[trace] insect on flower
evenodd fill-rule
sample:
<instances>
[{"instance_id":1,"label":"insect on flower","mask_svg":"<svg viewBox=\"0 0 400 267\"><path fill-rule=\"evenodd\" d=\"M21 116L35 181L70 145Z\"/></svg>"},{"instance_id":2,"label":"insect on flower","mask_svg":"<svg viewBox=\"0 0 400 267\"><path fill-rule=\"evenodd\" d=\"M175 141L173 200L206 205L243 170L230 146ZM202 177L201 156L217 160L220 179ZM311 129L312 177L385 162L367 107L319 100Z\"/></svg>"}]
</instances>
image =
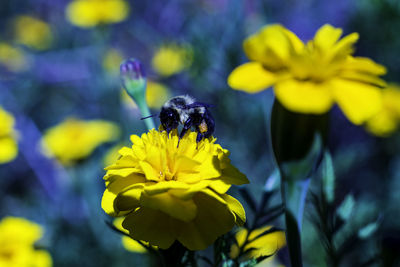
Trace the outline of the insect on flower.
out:
<instances>
[{"instance_id":1,"label":"insect on flower","mask_svg":"<svg viewBox=\"0 0 400 267\"><path fill-rule=\"evenodd\" d=\"M196 141L198 142L205 138L211 137L215 129L215 124L214 119L208 109L211 105L204 103L196 102L194 98L188 95L182 95L171 98L163 105L159 114L160 121L163 127L168 133L172 130L177 128L180 124L184 125L179 135L179 140L183 137L188 130L192 127L196 128L197 136ZM148 117L142 118L144 119L158 115L153 115Z\"/></svg>"}]
</instances>

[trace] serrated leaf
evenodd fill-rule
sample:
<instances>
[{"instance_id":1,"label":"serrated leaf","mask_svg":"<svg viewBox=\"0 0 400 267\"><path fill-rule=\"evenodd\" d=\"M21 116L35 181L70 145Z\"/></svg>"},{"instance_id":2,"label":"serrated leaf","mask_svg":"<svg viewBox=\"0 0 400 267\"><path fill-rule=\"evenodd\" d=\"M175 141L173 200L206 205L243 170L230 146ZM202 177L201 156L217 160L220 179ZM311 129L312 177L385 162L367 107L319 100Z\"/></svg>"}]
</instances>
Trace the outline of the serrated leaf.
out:
<instances>
[{"instance_id":1,"label":"serrated leaf","mask_svg":"<svg viewBox=\"0 0 400 267\"><path fill-rule=\"evenodd\" d=\"M350 194L346 196L346 197L336 211L337 215L344 221L347 221L351 215L353 210L356 203L353 196Z\"/></svg>"},{"instance_id":2,"label":"serrated leaf","mask_svg":"<svg viewBox=\"0 0 400 267\"><path fill-rule=\"evenodd\" d=\"M323 192L324 194L328 203L333 203L334 199L335 187L335 176L332 158L329 152L327 150L324 154L324 160L322 166L322 172Z\"/></svg>"}]
</instances>

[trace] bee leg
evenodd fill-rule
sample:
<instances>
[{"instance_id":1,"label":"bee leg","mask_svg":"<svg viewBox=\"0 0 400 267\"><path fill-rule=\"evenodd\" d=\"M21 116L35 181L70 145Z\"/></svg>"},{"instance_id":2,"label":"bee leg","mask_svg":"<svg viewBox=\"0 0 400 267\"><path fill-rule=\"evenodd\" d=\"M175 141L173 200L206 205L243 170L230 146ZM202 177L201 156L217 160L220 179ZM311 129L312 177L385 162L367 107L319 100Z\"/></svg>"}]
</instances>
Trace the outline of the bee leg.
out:
<instances>
[{"instance_id":1,"label":"bee leg","mask_svg":"<svg viewBox=\"0 0 400 267\"><path fill-rule=\"evenodd\" d=\"M183 138L186 133L192 126L193 122L191 118L188 118L185 123L181 131L179 136L178 143L177 147L179 147L179 143L182 138Z\"/></svg>"}]
</instances>

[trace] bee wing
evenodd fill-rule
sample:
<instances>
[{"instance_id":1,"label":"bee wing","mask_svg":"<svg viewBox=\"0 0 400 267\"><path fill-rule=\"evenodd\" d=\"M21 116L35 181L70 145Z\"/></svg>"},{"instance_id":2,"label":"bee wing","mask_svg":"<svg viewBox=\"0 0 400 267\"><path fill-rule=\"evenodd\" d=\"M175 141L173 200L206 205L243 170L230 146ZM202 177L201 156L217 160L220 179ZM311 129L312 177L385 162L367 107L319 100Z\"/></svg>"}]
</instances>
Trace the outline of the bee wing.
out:
<instances>
[{"instance_id":1,"label":"bee wing","mask_svg":"<svg viewBox=\"0 0 400 267\"><path fill-rule=\"evenodd\" d=\"M211 108L209 107L213 107L215 106L210 104L198 102L193 102L195 103L192 103L188 105L187 104L185 108L188 109L200 107Z\"/></svg>"}]
</instances>

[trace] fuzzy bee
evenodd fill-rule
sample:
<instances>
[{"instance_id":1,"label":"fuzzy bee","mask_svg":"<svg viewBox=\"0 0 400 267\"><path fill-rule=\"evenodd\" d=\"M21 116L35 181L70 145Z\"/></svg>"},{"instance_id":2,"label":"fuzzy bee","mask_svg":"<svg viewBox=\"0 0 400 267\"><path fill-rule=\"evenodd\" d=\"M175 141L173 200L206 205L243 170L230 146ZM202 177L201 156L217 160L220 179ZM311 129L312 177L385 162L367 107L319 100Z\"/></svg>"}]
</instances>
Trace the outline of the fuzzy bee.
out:
<instances>
[{"instance_id":1,"label":"fuzzy bee","mask_svg":"<svg viewBox=\"0 0 400 267\"><path fill-rule=\"evenodd\" d=\"M184 125L179 135L179 140L183 137L188 130L192 127L196 128L197 136L196 141L198 142L205 138L211 137L215 129L215 124L214 119L208 109L211 105L203 103L197 102L190 96L186 95L182 95L171 98L163 105L159 114L160 121L163 127L168 133L172 130L177 128L179 124Z\"/></svg>"}]
</instances>

